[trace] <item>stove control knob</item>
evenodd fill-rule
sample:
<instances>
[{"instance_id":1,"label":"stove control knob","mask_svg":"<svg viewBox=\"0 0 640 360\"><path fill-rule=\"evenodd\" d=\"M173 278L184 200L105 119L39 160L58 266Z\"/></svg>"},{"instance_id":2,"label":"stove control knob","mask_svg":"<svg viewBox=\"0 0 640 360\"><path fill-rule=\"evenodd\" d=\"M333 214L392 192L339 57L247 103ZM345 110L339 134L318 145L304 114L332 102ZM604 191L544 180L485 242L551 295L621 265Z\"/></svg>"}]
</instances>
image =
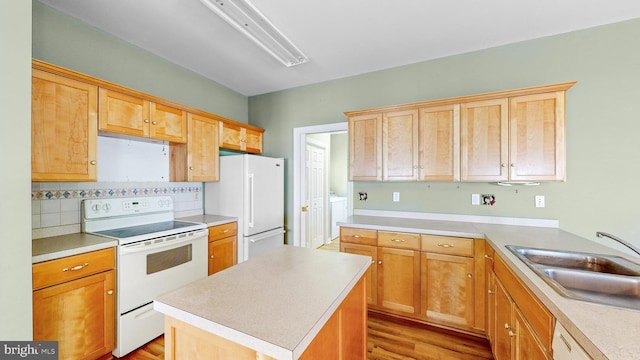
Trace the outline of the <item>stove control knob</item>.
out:
<instances>
[{"instance_id":1,"label":"stove control knob","mask_svg":"<svg viewBox=\"0 0 640 360\"><path fill-rule=\"evenodd\" d=\"M111 209L111 204L107 203L103 205L102 208L103 210L108 211Z\"/></svg>"},{"instance_id":2,"label":"stove control knob","mask_svg":"<svg viewBox=\"0 0 640 360\"><path fill-rule=\"evenodd\" d=\"M100 208L101 208L99 204L93 204L91 207L91 209L95 212L99 212Z\"/></svg>"},{"instance_id":3,"label":"stove control knob","mask_svg":"<svg viewBox=\"0 0 640 360\"><path fill-rule=\"evenodd\" d=\"M171 205L170 204L170 200L169 199L165 199L167 200L164 200L164 204L167 206Z\"/></svg>"}]
</instances>

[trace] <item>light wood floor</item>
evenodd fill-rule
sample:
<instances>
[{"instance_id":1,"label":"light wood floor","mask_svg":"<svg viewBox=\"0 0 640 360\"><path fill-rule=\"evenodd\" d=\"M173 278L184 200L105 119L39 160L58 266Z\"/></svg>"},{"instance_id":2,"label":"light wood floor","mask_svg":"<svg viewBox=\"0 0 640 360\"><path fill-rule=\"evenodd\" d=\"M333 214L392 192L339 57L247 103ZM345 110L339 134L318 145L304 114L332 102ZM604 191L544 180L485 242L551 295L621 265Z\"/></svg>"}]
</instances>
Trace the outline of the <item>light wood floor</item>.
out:
<instances>
[{"instance_id":1,"label":"light wood floor","mask_svg":"<svg viewBox=\"0 0 640 360\"><path fill-rule=\"evenodd\" d=\"M484 339L457 333L422 324L397 319L381 314L370 312L368 319L368 337L367 342L368 360L470 360L493 359L488 342ZM133 360L164 360L164 337L162 336L120 359Z\"/></svg>"},{"instance_id":2,"label":"light wood floor","mask_svg":"<svg viewBox=\"0 0 640 360\"><path fill-rule=\"evenodd\" d=\"M339 238L335 238L337 239L333 239L329 244L325 244L319 247L318 248L318 249L323 250L334 251L339 252L340 250L340 243Z\"/></svg>"}]
</instances>

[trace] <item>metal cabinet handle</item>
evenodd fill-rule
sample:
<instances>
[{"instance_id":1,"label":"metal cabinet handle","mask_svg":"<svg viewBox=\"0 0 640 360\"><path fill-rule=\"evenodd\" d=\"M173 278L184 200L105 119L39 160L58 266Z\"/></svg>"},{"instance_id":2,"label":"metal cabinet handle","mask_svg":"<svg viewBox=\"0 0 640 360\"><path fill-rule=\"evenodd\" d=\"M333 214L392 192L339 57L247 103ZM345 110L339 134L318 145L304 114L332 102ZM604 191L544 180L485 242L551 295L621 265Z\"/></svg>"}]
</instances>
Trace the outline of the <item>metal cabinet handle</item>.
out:
<instances>
[{"instance_id":1,"label":"metal cabinet handle","mask_svg":"<svg viewBox=\"0 0 640 360\"><path fill-rule=\"evenodd\" d=\"M222 230L219 232L223 234L229 232L229 229L223 229L225 230Z\"/></svg>"},{"instance_id":2,"label":"metal cabinet handle","mask_svg":"<svg viewBox=\"0 0 640 360\"><path fill-rule=\"evenodd\" d=\"M493 295L494 293L494 291L490 289L489 288L488 293L489 295Z\"/></svg>"},{"instance_id":3,"label":"metal cabinet handle","mask_svg":"<svg viewBox=\"0 0 640 360\"><path fill-rule=\"evenodd\" d=\"M391 241L398 243L405 242L405 240L403 239L391 239Z\"/></svg>"},{"instance_id":4,"label":"metal cabinet handle","mask_svg":"<svg viewBox=\"0 0 640 360\"><path fill-rule=\"evenodd\" d=\"M144 123L149 123L150 122L149 119L144 119Z\"/></svg>"},{"instance_id":5,"label":"metal cabinet handle","mask_svg":"<svg viewBox=\"0 0 640 360\"><path fill-rule=\"evenodd\" d=\"M510 337L514 337L516 334L512 331L510 329L508 333Z\"/></svg>"},{"instance_id":6,"label":"metal cabinet handle","mask_svg":"<svg viewBox=\"0 0 640 360\"><path fill-rule=\"evenodd\" d=\"M114 291L113 293L113 290L108 290L107 293L109 295L113 295Z\"/></svg>"},{"instance_id":7,"label":"metal cabinet handle","mask_svg":"<svg viewBox=\"0 0 640 360\"><path fill-rule=\"evenodd\" d=\"M211 254L210 259L213 259L214 257L214 255L212 255Z\"/></svg>"},{"instance_id":8,"label":"metal cabinet handle","mask_svg":"<svg viewBox=\"0 0 640 360\"><path fill-rule=\"evenodd\" d=\"M382 260L379 260L378 263L380 265L382 265Z\"/></svg>"},{"instance_id":9,"label":"metal cabinet handle","mask_svg":"<svg viewBox=\"0 0 640 360\"><path fill-rule=\"evenodd\" d=\"M455 246L451 244L441 243L439 243L438 245L439 247L448 248L452 248Z\"/></svg>"},{"instance_id":10,"label":"metal cabinet handle","mask_svg":"<svg viewBox=\"0 0 640 360\"><path fill-rule=\"evenodd\" d=\"M492 261L493 261L493 257L490 256L486 254L485 253L484 258Z\"/></svg>"},{"instance_id":11,"label":"metal cabinet handle","mask_svg":"<svg viewBox=\"0 0 640 360\"><path fill-rule=\"evenodd\" d=\"M152 125L157 125L157 121L152 121Z\"/></svg>"},{"instance_id":12,"label":"metal cabinet handle","mask_svg":"<svg viewBox=\"0 0 640 360\"><path fill-rule=\"evenodd\" d=\"M510 329L510 325L507 323L505 323L504 326L505 329L509 330Z\"/></svg>"},{"instance_id":13,"label":"metal cabinet handle","mask_svg":"<svg viewBox=\"0 0 640 360\"><path fill-rule=\"evenodd\" d=\"M85 263L81 265L77 265L70 268L63 268L62 272L71 271L75 271L80 270L88 266L89 264L90 263Z\"/></svg>"},{"instance_id":14,"label":"metal cabinet handle","mask_svg":"<svg viewBox=\"0 0 640 360\"><path fill-rule=\"evenodd\" d=\"M505 163L501 163L501 165L500 166L504 168L505 166L506 168L506 164Z\"/></svg>"},{"instance_id":15,"label":"metal cabinet handle","mask_svg":"<svg viewBox=\"0 0 640 360\"><path fill-rule=\"evenodd\" d=\"M510 166L512 167L516 167L515 163L511 163Z\"/></svg>"},{"instance_id":16,"label":"metal cabinet handle","mask_svg":"<svg viewBox=\"0 0 640 360\"><path fill-rule=\"evenodd\" d=\"M95 160L91 160L90 163L92 165L96 165L97 163L97 161Z\"/></svg>"},{"instance_id":17,"label":"metal cabinet handle","mask_svg":"<svg viewBox=\"0 0 640 360\"><path fill-rule=\"evenodd\" d=\"M470 273L468 273L467 276L468 278L472 278L473 275Z\"/></svg>"},{"instance_id":18,"label":"metal cabinet handle","mask_svg":"<svg viewBox=\"0 0 640 360\"><path fill-rule=\"evenodd\" d=\"M361 236L356 234L357 235L353 235L353 238L361 238Z\"/></svg>"}]
</instances>

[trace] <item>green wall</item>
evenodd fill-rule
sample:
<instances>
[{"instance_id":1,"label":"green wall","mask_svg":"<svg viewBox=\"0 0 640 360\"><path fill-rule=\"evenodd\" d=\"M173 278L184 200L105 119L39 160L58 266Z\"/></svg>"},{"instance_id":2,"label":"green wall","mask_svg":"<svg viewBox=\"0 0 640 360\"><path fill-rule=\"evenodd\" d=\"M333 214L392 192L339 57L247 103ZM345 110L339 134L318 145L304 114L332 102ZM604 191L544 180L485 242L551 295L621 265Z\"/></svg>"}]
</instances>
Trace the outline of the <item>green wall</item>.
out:
<instances>
[{"instance_id":1,"label":"green wall","mask_svg":"<svg viewBox=\"0 0 640 360\"><path fill-rule=\"evenodd\" d=\"M292 128L347 121L343 111L573 81L579 82L567 92L567 182L545 184L535 187L517 187L507 188L484 183L354 183L354 192L367 191L368 199L365 203L354 199L354 208L517 217L558 219L562 229L593 239L596 230L611 232L640 245L640 221L636 204L640 199L640 189L635 183L640 177L640 118L640 90L637 85L640 79L640 48L637 37L640 32L640 19L494 48L352 77L253 97L249 98L249 116L252 124L266 128L265 153L287 158L287 210L289 232L294 228L292 212L293 192L292 185ZM472 192L496 194L496 206L471 206L470 201ZM545 195L546 208L534 208L534 195ZM400 191L401 200L398 204L391 201L392 191Z\"/></svg>"},{"instance_id":2,"label":"green wall","mask_svg":"<svg viewBox=\"0 0 640 360\"><path fill-rule=\"evenodd\" d=\"M4 115L0 121L0 182L4 197L0 203L0 241L2 248L0 252L0 283L2 287L0 294L0 340L32 340L31 222L31 201L29 197L31 177L30 165L31 149L31 64L31 3L23 0L0 1L0 78L2 82L0 89L0 106Z\"/></svg>"},{"instance_id":3,"label":"green wall","mask_svg":"<svg viewBox=\"0 0 640 360\"><path fill-rule=\"evenodd\" d=\"M134 89L242 122L248 123L248 98L187 69L178 66L144 50L38 2L33 0L33 58L38 59Z\"/></svg>"}]
</instances>

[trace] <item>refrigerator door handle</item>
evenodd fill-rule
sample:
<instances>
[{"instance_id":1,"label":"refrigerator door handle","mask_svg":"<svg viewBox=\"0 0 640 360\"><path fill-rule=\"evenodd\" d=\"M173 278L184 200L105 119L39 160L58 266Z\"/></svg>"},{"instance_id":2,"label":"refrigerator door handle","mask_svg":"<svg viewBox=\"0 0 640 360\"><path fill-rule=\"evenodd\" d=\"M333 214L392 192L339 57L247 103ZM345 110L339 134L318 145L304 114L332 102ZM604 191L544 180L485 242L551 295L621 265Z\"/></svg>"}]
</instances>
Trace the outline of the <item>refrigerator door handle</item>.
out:
<instances>
[{"instance_id":1,"label":"refrigerator door handle","mask_svg":"<svg viewBox=\"0 0 640 360\"><path fill-rule=\"evenodd\" d=\"M249 192L248 196L249 198L249 212L247 224L249 228L255 227L254 226L254 200L255 196L254 191L254 175L255 174L252 173L248 174Z\"/></svg>"},{"instance_id":2,"label":"refrigerator door handle","mask_svg":"<svg viewBox=\"0 0 640 360\"><path fill-rule=\"evenodd\" d=\"M273 237L277 235L284 234L286 231L282 229L281 229L277 231L270 231L266 233L262 236L257 237L253 237L249 238L250 243L254 243L258 241Z\"/></svg>"}]
</instances>

